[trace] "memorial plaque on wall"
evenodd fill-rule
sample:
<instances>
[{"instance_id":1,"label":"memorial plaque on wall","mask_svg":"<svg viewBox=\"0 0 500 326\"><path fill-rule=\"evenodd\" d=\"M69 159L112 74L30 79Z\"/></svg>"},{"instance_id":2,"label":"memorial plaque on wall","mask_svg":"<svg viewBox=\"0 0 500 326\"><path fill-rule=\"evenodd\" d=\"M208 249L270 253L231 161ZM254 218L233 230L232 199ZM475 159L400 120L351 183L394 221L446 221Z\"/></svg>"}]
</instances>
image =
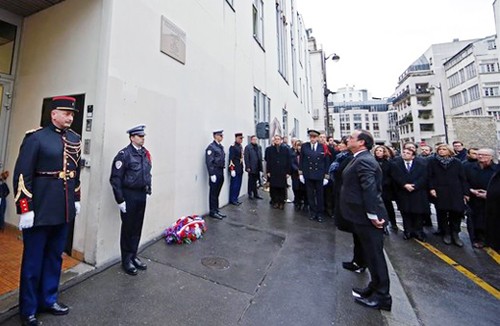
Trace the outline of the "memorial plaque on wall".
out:
<instances>
[{"instance_id":1,"label":"memorial plaque on wall","mask_svg":"<svg viewBox=\"0 0 500 326\"><path fill-rule=\"evenodd\" d=\"M161 16L161 39L160 50L167 55L178 61L183 64L185 64L186 56L186 33L173 23L164 16Z\"/></svg>"}]
</instances>

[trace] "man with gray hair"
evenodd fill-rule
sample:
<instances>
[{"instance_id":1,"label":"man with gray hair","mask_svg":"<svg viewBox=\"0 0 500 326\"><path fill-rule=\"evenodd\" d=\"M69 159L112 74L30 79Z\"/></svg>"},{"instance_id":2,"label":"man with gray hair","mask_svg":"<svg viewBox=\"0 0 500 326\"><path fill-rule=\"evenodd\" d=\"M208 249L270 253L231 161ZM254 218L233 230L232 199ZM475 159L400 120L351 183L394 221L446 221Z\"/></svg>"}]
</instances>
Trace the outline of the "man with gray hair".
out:
<instances>
[{"instance_id":1,"label":"man with gray hair","mask_svg":"<svg viewBox=\"0 0 500 326\"><path fill-rule=\"evenodd\" d=\"M473 162L464 165L465 174L469 186L470 196L470 200L468 204L470 210L467 217L467 226L469 235L473 248L481 249L484 246L486 226L486 191L489 182L494 173L498 170L498 165L493 162L494 156L494 150L487 148L482 148L477 151L477 162Z\"/></svg>"}]
</instances>

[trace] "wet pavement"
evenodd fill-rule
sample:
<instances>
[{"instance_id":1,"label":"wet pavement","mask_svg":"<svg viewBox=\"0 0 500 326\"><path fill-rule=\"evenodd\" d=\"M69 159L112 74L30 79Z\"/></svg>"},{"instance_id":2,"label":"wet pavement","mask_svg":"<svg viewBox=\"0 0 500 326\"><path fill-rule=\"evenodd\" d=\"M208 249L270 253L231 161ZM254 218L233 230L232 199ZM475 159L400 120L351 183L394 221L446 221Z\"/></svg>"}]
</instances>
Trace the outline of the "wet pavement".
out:
<instances>
[{"instance_id":1,"label":"wet pavement","mask_svg":"<svg viewBox=\"0 0 500 326\"><path fill-rule=\"evenodd\" d=\"M399 233L386 237L386 251L395 270L390 269L393 300L393 311L389 313L369 309L354 303L351 294L352 286L365 286L369 279L368 273L357 274L342 269L341 262L352 258L352 235L335 230L332 218L322 224L309 220L306 212L295 212L292 204L287 204L284 211L272 209L267 199L258 201L243 200L242 206L228 206L222 210L230 217L221 221L207 218L208 231L203 238L189 245L167 245L162 238L146 247L139 255L148 265L148 270L135 277L126 275L117 264L105 269L101 268L63 286L59 300L72 307L69 315L59 317L43 314L38 317L46 325L444 325L498 325L499 301L435 256L414 240L404 241ZM436 240L435 245L475 271L491 284L498 288L498 265L485 253L466 248L459 249L438 244L438 238L430 236L429 242ZM15 310L0 316L3 325L18 325L19 321Z\"/></svg>"}]
</instances>

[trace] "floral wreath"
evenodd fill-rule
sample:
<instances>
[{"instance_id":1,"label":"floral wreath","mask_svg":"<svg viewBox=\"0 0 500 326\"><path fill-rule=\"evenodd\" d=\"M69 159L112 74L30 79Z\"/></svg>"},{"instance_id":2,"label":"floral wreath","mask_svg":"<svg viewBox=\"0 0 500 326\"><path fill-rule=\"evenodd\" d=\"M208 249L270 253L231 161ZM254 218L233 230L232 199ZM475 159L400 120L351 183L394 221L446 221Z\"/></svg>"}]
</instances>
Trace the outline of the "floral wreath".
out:
<instances>
[{"instance_id":1,"label":"floral wreath","mask_svg":"<svg viewBox=\"0 0 500 326\"><path fill-rule=\"evenodd\" d=\"M167 228L164 232L164 236L167 244L175 244L190 243L202 237L203 233L207 230L206 224L202 217L195 215L190 216L186 216L182 217L175 222L171 227Z\"/></svg>"}]
</instances>

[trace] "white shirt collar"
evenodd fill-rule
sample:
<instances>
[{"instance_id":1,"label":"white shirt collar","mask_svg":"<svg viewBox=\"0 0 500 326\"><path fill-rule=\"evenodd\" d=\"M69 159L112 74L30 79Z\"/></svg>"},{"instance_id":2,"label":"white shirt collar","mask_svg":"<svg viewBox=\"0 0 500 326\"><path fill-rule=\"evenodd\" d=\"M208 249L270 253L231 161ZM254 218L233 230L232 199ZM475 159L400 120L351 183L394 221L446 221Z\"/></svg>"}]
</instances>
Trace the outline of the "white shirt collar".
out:
<instances>
[{"instance_id":1,"label":"white shirt collar","mask_svg":"<svg viewBox=\"0 0 500 326\"><path fill-rule=\"evenodd\" d=\"M133 143L131 143L133 147L137 150L141 149L143 147L139 147L137 146Z\"/></svg>"},{"instance_id":2,"label":"white shirt collar","mask_svg":"<svg viewBox=\"0 0 500 326\"><path fill-rule=\"evenodd\" d=\"M364 150L359 151L352 155L355 157L359 155L361 153L367 151L367 149L362 149Z\"/></svg>"}]
</instances>

